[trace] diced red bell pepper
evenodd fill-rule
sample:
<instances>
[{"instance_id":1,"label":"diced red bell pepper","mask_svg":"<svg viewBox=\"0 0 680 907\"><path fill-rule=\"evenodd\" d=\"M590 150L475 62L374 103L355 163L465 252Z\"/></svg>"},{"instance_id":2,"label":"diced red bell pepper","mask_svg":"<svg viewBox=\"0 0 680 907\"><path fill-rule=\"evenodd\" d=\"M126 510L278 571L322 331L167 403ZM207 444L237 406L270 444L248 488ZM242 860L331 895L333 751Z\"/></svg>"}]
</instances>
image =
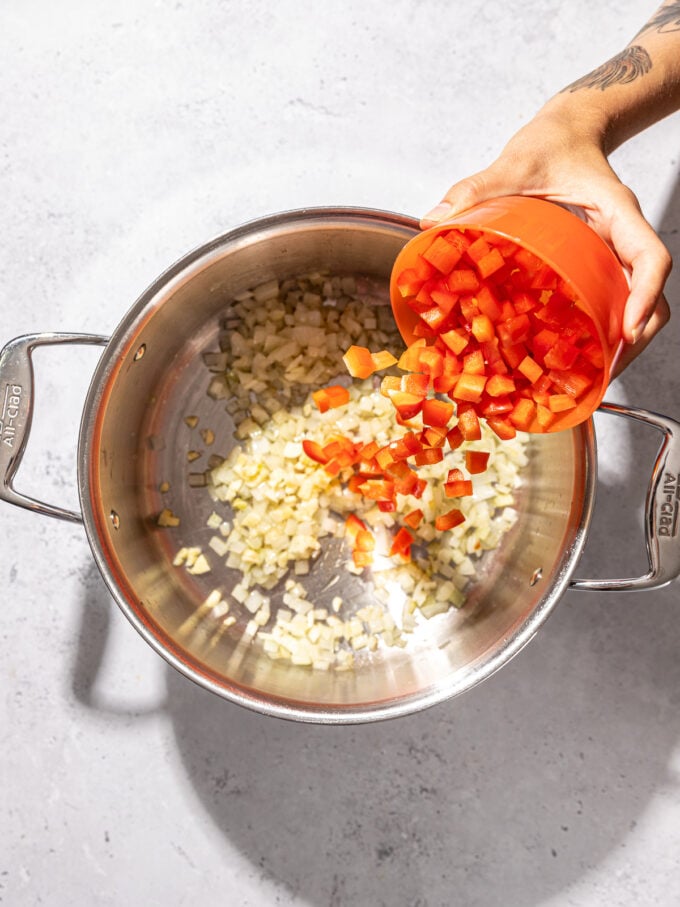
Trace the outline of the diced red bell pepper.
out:
<instances>
[{"instance_id":1,"label":"diced red bell pepper","mask_svg":"<svg viewBox=\"0 0 680 907\"><path fill-rule=\"evenodd\" d=\"M466 480L451 481L447 481L444 485L445 496L450 498L457 497L469 496L473 494L473 485L471 480Z\"/></svg>"},{"instance_id":2,"label":"diced red bell pepper","mask_svg":"<svg viewBox=\"0 0 680 907\"><path fill-rule=\"evenodd\" d=\"M424 281L432 278L437 274L437 269L429 262L419 255L418 255L413 265L413 269L418 277Z\"/></svg>"},{"instance_id":3,"label":"diced red bell pepper","mask_svg":"<svg viewBox=\"0 0 680 907\"><path fill-rule=\"evenodd\" d=\"M407 304L416 314L420 315L434 306L429 290L428 285L426 283L415 297L408 297L406 300Z\"/></svg>"},{"instance_id":4,"label":"diced red bell pepper","mask_svg":"<svg viewBox=\"0 0 680 907\"><path fill-rule=\"evenodd\" d=\"M552 370L547 374L555 387L575 398L577 398L592 386L594 378L584 371L560 371Z\"/></svg>"},{"instance_id":5,"label":"diced red bell pepper","mask_svg":"<svg viewBox=\"0 0 680 907\"><path fill-rule=\"evenodd\" d=\"M350 514L345 521L345 532L353 544L359 531L366 530L367 528L366 524L358 517L354 514Z\"/></svg>"},{"instance_id":6,"label":"diced red bell pepper","mask_svg":"<svg viewBox=\"0 0 680 907\"><path fill-rule=\"evenodd\" d=\"M394 481L395 492L404 495L416 495L420 486L419 487L420 480L414 471L409 469L408 474L406 474L402 477L396 478Z\"/></svg>"},{"instance_id":7,"label":"diced red bell pepper","mask_svg":"<svg viewBox=\"0 0 680 907\"><path fill-rule=\"evenodd\" d=\"M383 471L393 464L395 460L393 451L391 450L389 444L378 451L375 456L376 462Z\"/></svg>"},{"instance_id":8,"label":"diced red bell pepper","mask_svg":"<svg viewBox=\"0 0 680 907\"><path fill-rule=\"evenodd\" d=\"M513 293L512 298L513 305L517 314L526 314L536 308L538 304L537 298L528 291L521 290Z\"/></svg>"},{"instance_id":9,"label":"diced red bell pepper","mask_svg":"<svg viewBox=\"0 0 680 907\"><path fill-rule=\"evenodd\" d=\"M408 432L400 439L409 451L409 456L419 453L422 449L422 444L415 434L414 432Z\"/></svg>"},{"instance_id":10,"label":"diced red bell pepper","mask_svg":"<svg viewBox=\"0 0 680 907\"><path fill-rule=\"evenodd\" d=\"M477 262L477 270L482 278L487 278L505 266L505 260L497 248L492 248L491 251Z\"/></svg>"},{"instance_id":11,"label":"diced red bell pepper","mask_svg":"<svg viewBox=\"0 0 680 907\"><path fill-rule=\"evenodd\" d=\"M371 356L373 363L374 371L378 371L386 369L397 363L397 359L393 354L386 350L383 350L376 353L372 353Z\"/></svg>"},{"instance_id":12,"label":"diced red bell pepper","mask_svg":"<svg viewBox=\"0 0 680 907\"><path fill-rule=\"evenodd\" d=\"M392 457L393 463L401 462L409 457L411 454L408 448L401 438L397 440L389 443L388 447Z\"/></svg>"},{"instance_id":13,"label":"diced red bell pepper","mask_svg":"<svg viewBox=\"0 0 680 907\"><path fill-rule=\"evenodd\" d=\"M360 459L365 460L370 460L374 458L380 447L377 441L371 441L362 448L359 454Z\"/></svg>"},{"instance_id":14,"label":"diced red bell pepper","mask_svg":"<svg viewBox=\"0 0 680 907\"><path fill-rule=\"evenodd\" d=\"M448 288L439 286L431 291L430 295L432 300L439 308L446 317L451 313L458 301L458 295L451 292Z\"/></svg>"},{"instance_id":15,"label":"diced red bell pepper","mask_svg":"<svg viewBox=\"0 0 680 907\"><path fill-rule=\"evenodd\" d=\"M320 444L312 440L306 439L301 444L306 455L316 462L321 464L325 464L328 462L329 458L324 452Z\"/></svg>"},{"instance_id":16,"label":"diced red bell pepper","mask_svg":"<svg viewBox=\"0 0 680 907\"><path fill-rule=\"evenodd\" d=\"M579 348L565 339L560 337L552 348L545 353L544 361L547 368L551 369L564 370L571 369L574 365L579 355Z\"/></svg>"},{"instance_id":17,"label":"diced red bell pepper","mask_svg":"<svg viewBox=\"0 0 680 907\"><path fill-rule=\"evenodd\" d=\"M485 386L485 393L492 397L498 397L510 394L514 392L516 388L514 380L510 377L506 375L494 374L487 382Z\"/></svg>"},{"instance_id":18,"label":"diced red bell pepper","mask_svg":"<svg viewBox=\"0 0 680 907\"><path fill-rule=\"evenodd\" d=\"M516 436L516 430L506 417L503 416L487 417L487 424L501 440L510 440Z\"/></svg>"},{"instance_id":19,"label":"diced red bell pepper","mask_svg":"<svg viewBox=\"0 0 680 907\"><path fill-rule=\"evenodd\" d=\"M458 509L452 509L446 513L438 516L435 519L435 528L439 531L445 531L454 528L464 522L465 518L462 512Z\"/></svg>"},{"instance_id":20,"label":"diced red bell pepper","mask_svg":"<svg viewBox=\"0 0 680 907\"><path fill-rule=\"evenodd\" d=\"M498 374L508 374L508 368L502 356L500 351L498 339L494 338L493 340L481 344L481 350L487 367L486 369L487 373Z\"/></svg>"},{"instance_id":21,"label":"diced red bell pepper","mask_svg":"<svg viewBox=\"0 0 680 907\"><path fill-rule=\"evenodd\" d=\"M436 333L440 330L446 321L448 316L439 306L435 305L420 312L420 317L427 326Z\"/></svg>"},{"instance_id":22,"label":"diced red bell pepper","mask_svg":"<svg viewBox=\"0 0 680 907\"><path fill-rule=\"evenodd\" d=\"M347 485L349 491L355 493L361 494L361 485L370 477L361 473L355 473L349 478Z\"/></svg>"},{"instance_id":23,"label":"diced red bell pepper","mask_svg":"<svg viewBox=\"0 0 680 907\"><path fill-rule=\"evenodd\" d=\"M471 333L479 343L484 343L493 340L495 333L493 324L488 315L483 314L479 314L472 319L471 326Z\"/></svg>"},{"instance_id":24,"label":"diced red bell pepper","mask_svg":"<svg viewBox=\"0 0 680 907\"><path fill-rule=\"evenodd\" d=\"M333 458L343 454L348 455L354 460L357 455L357 449L351 440L343 436L333 436L331 440L323 447L323 453L329 458Z\"/></svg>"},{"instance_id":25,"label":"diced red bell pepper","mask_svg":"<svg viewBox=\"0 0 680 907\"><path fill-rule=\"evenodd\" d=\"M342 468L340 463L335 459L330 459L324 466L324 470L328 475L333 477L339 474Z\"/></svg>"},{"instance_id":26,"label":"diced red bell pepper","mask_svg":"<svg viewBox=\"0 0 680 907\"><path fill-rule=\"evenodd\" d=\"M452 403L431 398L425 400L422 410L422 418L425 425L442 427L447 425L453 415L454 407Z\"/></svg>"},{"instance_id":27,"label":"diced red bell pepper","mask_svg":"<svg viewBox=\"0 0 680 907\"><path fill-rule=\"evenodd\" d=\"M407 420L414 418L422 409L424 400L422 396L401 392L395 392L391 394L390 398L401 418Z\"/></svg>"},{"instance_id":28,"label":"diced red bell pepper","mask_svg":"<svg viewBox=\"0 0 680 907\"><path fill-rule=\"evenodd\" d=\"M352 558L355 566L359 568L364 568L370 566L373 562L373 552L356 549L352 553Z\"/></svg>"},{"instance_id":29,"label":"diced red bell pepper","mask_svg":"<svg viewBox=\"0 0 680 907\"><path fill-rule=\"evenodd\" d=\"M447 435L447 441L449 444L451 449L454 450L460 447L464 439L461 430L458 425L450 429Z\"/></svg>"},{"instance_id":30,"label":"diced red bell pepper","mask_svg":"<svg viewBox=\"0 0 680 907\"><path fill-rule=\"evenodd\" d=\"M407 525L413 529L417 529L421 523L424 517L424 512L420 509L416 509L411 511L404 516L403 520Z\"/></svg>"},{"instance_id":31,"label":"diced red bell pepper","mask_svg":"<svg viewBox=\"0 0 680 907\"><path fill-rule=\"evenodd\" d=\"M522 343L512 345L501 347L501 352L505 360L511 369L516 369L521 361L527 356L527 347Z\"/></svg>"},{"instance_id":32,"label":"diced red bell pepper","mask_svg":"<svg viewBox=\"0 0 680 907\"><path fill-rule=\"evenodd\" d=\"M526 277L532 277L541 267L543 263L540 258L522 247L518 248L513 257L515 262Z\"/></svg>"},{"instance_id":33,"label":"diced red bell pepper","mask_svg":"<svg viewBox=\"0 0 680 907\"><path fill-rule=\"evenodd\" d=\"M442 374L433 377L432 382L433 389L435 393L444 394L448 394L454 387L461 370L460 365L457 360L450 356L444 357L444 366Z\"/></svg>"},{"instance_id":34,"label":"diced red bell pepper","mask_svg":"<svg viewBox=\"0 0 680 907\"><path fill-rule=\"evenodd\" d=\"M412 471L408 464L403 460L395 460L393 463L386 467L385 472L385 476L391 480L396 482L398 480L409 476Z\"/></svg>"},{"instance_id":35,"label":"diced red bell pepper","mask_svg":"<svg viewBox=\"0 0 680 907\"><path fill-rule=\"evenodd\" d=\"M485 392L479 405L479 411L485 418L501 416L511 411L513 407L513 402L509 395L503 395L496 397L488 396Z\"/></svg>"},{"instance_id":36,"label":"diced red bell pepper","mask_svg":"<svg viewBox=\"0 0 680 907\"><path fill-rule=\"evenodd\" d=\"M542 264L533 276L529 284L532 289L553 289L557 288L559 278L552 268L546 264Z\"/></svg>"},{"instance_id":37,"label":"diced red bell pepper","mask_svg":"<svg viewBox=\"0 0 680 907\"><path fill-rule=\"evenodd\" d=\"M466 250L466 254L475 265L491 251L491 247L484 237L481 236L469 245Z\"/></svg>"},{"instance_id":38,"label":"diced red bell pepper","mask_svg":"<svg viewBox=\"0 0 680 907\"><path fill-rule=\"evenodd\" d=\"M350 374L354 377L361 379L365 379L372 375L375 370L373 359L371 354L368 348L352 345L343 356L343 360Z\"/></svg>"},{"instance_id":39,"label":"diced red bell pepper","mask_svg":"<svg viewBox=\"0 0 680 907\"><path fill-rule=\"evenodd\" d=\"M399 389L403 392L417 396L425 397L428 391L429 385L429 379L428 375L421 373L409 373L401 377L401 386Z\"/></svg>"},{"instance_id":40,"label":"diced red bell pepper","mask_svg":"<svg viewBox=\"0 0 680 907\"><path fill-rule=\"evenodd\" d=\"M427 347L419 353L419 364L421 371L430 376L431 378L442 374L444 366L443 363L444 356L434 347Z\"/></svg>"},{"instance_id":41,"label":"diced red bell pepper","mask_svg":"<svg viewBox=\"0 0 680 907\"><path fill-rule=\"evenodd\" d=\"M543 375L543 371L540 365L528 355L517 365L517 370L529 380L531 384L535 384Z\"/></svg>"},{"instance_id":42,"label":"diced red bell pepper","mask_svg":"<svg viewBox=\"0 0 680 907\"><path fill-rule=\"evenodd\" d=\"M536 415L536 404L531 400L527 398L520 398L513 409L509 416L510 421L519 429L523 431L528 431Z\"/></svg>"},{"instance_id":43,"label":"diced red bell pepper","mask_svg":"<svg viewBox=\"0 0 680 907\"><path fill-rule=\"evenodd\" d=\"M375 549L376 541L372 532L368 529L358 530L354 543L355 550L366 551L372 551Z\"/></svg>"},{"instance_id":44,"label":"diced red bell pepper","mask_svg":"<svg viewBox=\"0 0 680 907\"><path fill-rule=\"evenodd\" d=\"M464 371L459 377L452 392L451 392L456 400L475 403L479 401L482 395L487 378L482 374L471 374Z\"/></svg>"},{"instance_id":45,"label":"diced red bell pepper","mask_svg":"<svg viewBox=\"0 0 680 907\"><path fill-rule=\"evenodd\" d=\"M485 471L487 467L490 453L476 450L467 450L465 453L466 470L471 474L477 474Z\"/></svg>"},{"instance_id":46,"label":"diced red bell pepper","mask_svg":"<svg viewBox=\"0 0 680 907\"><path fill-rule=\"evenodd\" d=\"M436 237L428 249L422 253L422 257L444 274L449 274L460 260L462 254L460 250L446 239L445 237L440 235Z\"/></svg>"},{"instance_id":47,"label":"diced red bell pepper","mask_svg":"<svg viewBox=\"0 0 680 907\"><path fill-rule=\"evenodd\" d=\"M369 479L361 485L361 492L367 499L376 501L383 500L390 500L393 496L395 492L394 482L384 479Z\"/></svg>"},{"instance_id":48,"label":"diced red bell pepper","mask_svg":"<svg viewBox=\"0 0 680 907\"><path fill-rule=\"evenodd\" d=\"M510 343L513 345L524 342L529 337L531 330L531 322L528 315L524 314L518 314L505 323L510 339ZM500 326L499 328L499 337L500 335Z\"/></svg>"},{"instance_id":49,"label":"diced red bell pepper","mask_svg":"<svg viewBox=\"0 0 680 907\"><path fill-rule=\"evenodd\" d=\"M543 430L547 430L549 427L556 419L556 414L552 412L549 408L539 403L537 406L537 421Z\"/></svg>"},{"instance_id":50,"label":"diced red bell pepper","mask_svg":"<svg viewBox=\"0 0 680 907\"><path fill-rule=\"evenodd\" d=\"M473 235L473 231L468 231L468 233L460 232L458 230L452 229L446 233L446 239L460 251L462 256L468 247L469 247L476 237L476 235Z\"/></svg>"},{"instance_id":51,"label":"diced red bell pepper","mask_svg":"<svg viewBox=\"0 0 680 907\"><path fill-rule=\"evenodd\" d=\"M312 397L317 407L322 414L332 408L336 408L349 402L350 396L348 389L339 385L332 385L328 387L319 389L312 393Z\"/></svg>"},{"instance_id":52,"label":"diced red bell pepper","mask_svg":"<svg viewBox=\"0 0 680 907\"><path fill-rule=\"evenodd\" d=\"M555 345L560 336L556 332L546 328L535 334L531 340L531 347L535 356L539 362L545 362L545 356Z\"/></svg>"},{"instance_id":53,"label":"diced red bell pepper","mask_svg":"<svg viewBox=\"0 0 680 907\"><path fill-rule=\"evenodd\" d=\"M599 340L593 338L581 347L581 354L583 358L597 369L602 369L604 365L604 358L602 346Z\"/></svg>"},{"instance_id":54,"label":"diced red bell pepper","mask_svg":"<svg viewBox=\"0 0 680 907\"><path fill-rule=\"evenodd\" d=\"M447 430L446 426L429 426L422 433L423 447L443 447L446 440Z\"/></svg>"},{"instance_id":55,"label":"diced red bell pepper","mask_svg":"<svg viewBox=\"0 0 680 907\"><path fill-rule=\"evenodd\" d=\"M480 314L475 297L470 295L461 296L459 306L463 321L463 326L466 330L476 316Z\"/></svg>"},{"instance_id":56,"label":"diced red bell pepper","mask_svg":"<svg viewBox=\"0 0 680 907\"><path fill-rule=\"evenodd\" d=\"M478 290L475 297L479 311L489 317L492 322L497 322L501 316L501 306L493 290L484 283Z\"/></svg>"},{"instance_id":57,"label":"diced red bell pepper","mask_svg":"<svg viewBox=\"0 0 680 907\"><path fill-rule=\"evenodd\" d=\"M384 376L381 382L380 391L383 396L389 397L392 392L402 390L402 379L398 376Z\"/></svg>"},{"instance_id":58,"label":"diced red bell pepper","mask_svg":"<svg viewBox=\"0 0 680 907\"><path fill-rule=\"evenodd\" d=\"M418 499L422 498L423 493L427 487L427 480L418 477L415 486L411 494Z\"/></svg>"},{"instance_id":59,"label":"diced red bell pepper","mask_svg":"<svg viewBox=\"0 0 680 907\"><path fill-rule=\"evenodd\" d=\"M575 408L576 402L573 397L568 394L552 394L550 397L548 406L552 413L560 413Z\"/></svg>"},{"instance_id":60,"label":"diced red bell pepper","mask_svg":"<svg viewBox=\"0 0 680 907\"><path fill-rule=\"evenodd\" d=\"M481 350L478 349L465 355L463 359L463 373L474 375L485 375L485 364L484 357Z\"/></svg>"},{"instance_id":61,"label":"diced red bell pepper","mask_svg":"<svg viewBox=\"0 0 680 907\"><path fill-rule=\"evenodd\" d=\"M428 340L435 340L438 332L421 320L413 326L413 332L414 336Z\"/></svg>"},{"instance_id":62,"label":"diced red bell pepper","mask_svg":"<svg viewBox=\"0 0 680 907\"><path fill-rule=\"evenodd\" d=\"M336 408L344 405L348 403L350 399L350 394L349 389L340 385L331 385L325 388L328 403L330 408Z\"/></svg>"},{"instance_id":63,"label":"diced red bell pepper","mask_svg":"<svg viewBox=\"0 0 680 907\"><path fill-rule=\"evenodd\" d=\"M465 441L481 440L481 426L476 412L473 407L463 408L458 406L458 426Z\"/></svg>"},{"instance_id":64,"label":"diced red bell pepper","mask_svg":"<svg viewBox=\"0 0 680 907\"><path fill-rule=\"evenodd\" d=\"M469 338L463 330L455 329L441 334L441 338L444 342L457 357L466 348L469 342Z\"/></svg>"},{"instance_id":65,"label":"diced red bell pepper","mask_svg":"<svg viewBox=\"0 0 680 907\"><path fill-rule=\"evenodd\" d=\"M399 274L397 278L396 283L399 292L402 297L416 296L422 286L424 278L420 277L414 269L406 269Z\"/></svg>"},{"instance_id":66,"label":"diced red bell pepper","mask_svg":"<svg viewBox=\"0 0 680 907\"><path fill-rule=\"evenodd\" d=\"M410 531L404 527L401 527L393 538L389 554L390 556L403 555L409 553L413 542L413 537Z\"/></svg>"},{"instance_id":67,"label":"diced red bell pepper","mask_svg":"<svg viewBox=\"0 0 680 907\"><path fill-rule=\"evenodd\" d=\"M420 338L411 343L398 360L398 368L404 371L415 372L420 371L419 366L419 356L420 352L426 345L426 339Z\"/></svg>"},{"instance_id":68,"label":"diced red bell pepper","mask_svg":"<svg viewBox=\"0 0 680 907\"><path fill-rule=\"evenodd\" d=\"M396 502L392 500L393 501L378 501L377 504L378 509L382 512L396 512Z\"/></svg>"},{"instance_id":69,"label":"diced red bell pepper","mask_svg":"<svg viewBox=\"0 0 680 907\"><path fill-rule=\"evenodd\" d=\"M474 270L462 269L458 269L449 273L447 279L447 286L453 292L459 294L476 291L480 285L477 275Z\"/></svg>"},{"instance_id":70,"label":"diced red bell pepper","mask_svg":"<svg viewBox=\"0 0 680 907\"><path fill-rule=\"evenodd\" d=\"M441 447L435 448L425 448L419 453L415 455L415 462L417 466L433 465L443 460L443 451Z\"/></svg>"}]
</instances>

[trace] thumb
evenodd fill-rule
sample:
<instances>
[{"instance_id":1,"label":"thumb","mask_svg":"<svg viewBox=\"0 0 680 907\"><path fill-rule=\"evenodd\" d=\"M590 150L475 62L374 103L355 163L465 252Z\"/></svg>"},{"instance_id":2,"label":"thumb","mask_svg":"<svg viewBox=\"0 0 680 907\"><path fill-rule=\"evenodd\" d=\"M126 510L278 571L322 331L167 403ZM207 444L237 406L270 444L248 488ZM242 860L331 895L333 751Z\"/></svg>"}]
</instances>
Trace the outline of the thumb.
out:
<instances>
[{"instance_id":1,"label":"thumb","mask_svg":"<svg viewBox=\"0 0 680 907\"><path fill-rule=\"evenodd\" d=\"M509 190L505 182L495 173L493 166L465 178L451 186L441 201L420 220L421 229L425 229L447 220L461 212L466 210L488 199L508 194Z\"/></svg>"}]
</instances>

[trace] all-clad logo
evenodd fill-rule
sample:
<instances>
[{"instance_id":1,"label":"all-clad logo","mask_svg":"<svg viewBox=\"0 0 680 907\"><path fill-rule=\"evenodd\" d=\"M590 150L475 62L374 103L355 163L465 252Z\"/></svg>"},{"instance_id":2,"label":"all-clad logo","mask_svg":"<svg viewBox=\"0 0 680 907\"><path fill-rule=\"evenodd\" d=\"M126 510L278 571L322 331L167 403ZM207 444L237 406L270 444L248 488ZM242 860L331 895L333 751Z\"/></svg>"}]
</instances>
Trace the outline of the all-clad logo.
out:
<instances>
[{"instance_id":1,"label":"all-clad logo","mask_svg":"<svg viewBox=\"0 0 680 907\"><path fill-rule=\"evenodd\" d=\"M678 518L680 507L680 476L666 471L663 477L660 498L661 502L658 509L658 536L675 537L678 531Z\"/></svg>"},{"instance_id":2,"label":"all-clad logo","mask_svg":"<svg viewBox=\"0 0 680 907\"><path fill-rule=\"evenodd\" d=\"M2 401L2 410L0 414L0 440L3 445L13 449L16 436L17 421L19 417L22 393L22 386L17 384L7 384Z\"/></svg>"}]
</instances>

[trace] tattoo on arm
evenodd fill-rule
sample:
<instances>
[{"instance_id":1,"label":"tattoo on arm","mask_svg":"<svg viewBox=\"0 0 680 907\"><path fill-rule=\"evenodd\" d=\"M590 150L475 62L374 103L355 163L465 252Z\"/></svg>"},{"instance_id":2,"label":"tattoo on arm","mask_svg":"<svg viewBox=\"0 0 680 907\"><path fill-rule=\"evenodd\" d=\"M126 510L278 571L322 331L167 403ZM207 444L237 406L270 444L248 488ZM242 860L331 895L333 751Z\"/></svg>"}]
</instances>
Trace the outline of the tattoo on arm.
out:
<instances>
[{"instance_id":1,"label":"tattoo on arm","mask_svg":"<svg viewBox=\"0 0 680 907\"><path fill-rule=\"evenodd\" d=\"M680 0L670 0L672 1L662 6L640 30L636 35L635 39L647 31L655 30L659 33L675 32L680 31Z\"/></svg>"},{"instance_id":2,"label":"tattoo on arm","mask_svg":"<svg viewBox=\"0 0 680 907\"><path fill-rule=\"evenodd\" d=\"M652 61L647 51L641 45L631 45L594 70L566 87L561 92L573 92L585 88L598 89L602 91L615 84L627 84L644 75L652 69Z\"/></svg>"}]
</instances>

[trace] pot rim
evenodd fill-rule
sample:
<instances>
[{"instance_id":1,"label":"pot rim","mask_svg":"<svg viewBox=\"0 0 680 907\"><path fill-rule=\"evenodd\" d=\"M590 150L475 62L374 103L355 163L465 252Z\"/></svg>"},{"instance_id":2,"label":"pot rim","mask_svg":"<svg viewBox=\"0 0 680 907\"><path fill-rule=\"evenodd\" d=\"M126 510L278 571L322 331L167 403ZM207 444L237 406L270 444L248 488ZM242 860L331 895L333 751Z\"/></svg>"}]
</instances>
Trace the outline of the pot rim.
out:
<instances>
[{"instance_id":1,"label":"pot rim","mask_svg":"<svg viewBox=\"0 0 680 907\"><path fill-rule=\"evenodd\" d=\"M174 668L197 684L231 702L269 716L318 724L358 724L406 716L453 698L489 677L515 657L530 641L547 618L567 588L584 546L592 515L597 477L596 441L592 418L571 430L580 436L584 459L583 506L571 543L564 553L560 571L531 614L494 654L484 659L456 682L445 679L429 690L394 702L342 707L302 706L287 700L255 695L236 686L226 687L216 682L211 675L186 662L168 648L134 610L119 587L99 531L92 503L91 464L96 452L95 435L110 393L110 384L118 363L133 344L138 331L130 335L131 330L153 298L174 281L187 275L197 264L230 246L246 242L255 235L278 227L320 221L327 225L335 221L344 225L372 223L405 230L405 238L419 230L418 220L409 216L369 207L326 207L320 206L288 210L246 222L194 248L169 267L145 289L115 328L93 374L83 408L78 443L78 490L85 531L96 564L112 596L126 617L150 646Z\"/></svg>"}]
</instances>

